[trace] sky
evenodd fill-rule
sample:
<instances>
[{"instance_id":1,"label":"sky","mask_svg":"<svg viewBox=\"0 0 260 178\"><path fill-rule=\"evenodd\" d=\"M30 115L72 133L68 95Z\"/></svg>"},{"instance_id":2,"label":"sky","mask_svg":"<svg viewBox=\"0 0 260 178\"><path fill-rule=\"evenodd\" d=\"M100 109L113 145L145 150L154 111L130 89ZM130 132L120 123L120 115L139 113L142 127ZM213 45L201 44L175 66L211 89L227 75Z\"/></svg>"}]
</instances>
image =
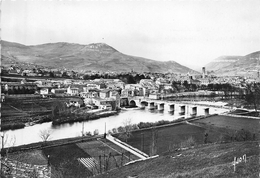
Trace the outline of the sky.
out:
<instances>
[{"instance_id":1,"label":"sky","mask_svg":"<svg viewBox=\"0 0 260 178\"><path fill-rule=\"evenodd\" d=\"M27 45L34 45L46 43L64 42L84 44L97 43L105 43L125 54L147 58L160 61L175 61L183 65L194 68L200 68L216 58L223 55L245 55L260 50L260 0L167 0L163 1L155 0L57 0L2 0L1 9L1 37L3 40L20 43Z\"/></svg>"}]
</instances>

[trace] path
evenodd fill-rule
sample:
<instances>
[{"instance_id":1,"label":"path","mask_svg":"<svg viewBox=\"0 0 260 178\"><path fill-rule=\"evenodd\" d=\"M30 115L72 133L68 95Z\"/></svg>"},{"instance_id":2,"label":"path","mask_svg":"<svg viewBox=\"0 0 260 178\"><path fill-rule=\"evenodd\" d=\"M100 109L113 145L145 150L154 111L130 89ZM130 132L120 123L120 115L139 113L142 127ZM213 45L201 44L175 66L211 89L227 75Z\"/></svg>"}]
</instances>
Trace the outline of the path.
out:
<instances>
[{"instance_id":1,"label":"path","mask_svg":"<svg viewBox=\"0 0 260 178\"><path fill-rule=\"evenodd\" d=\"M110 135L106 135L108 136L106 138L113 143L117 145L126 150L135 155L141 159L145 159L149 157L148 155L133 147L125 143Z\"/></svg>"}]
</instances>

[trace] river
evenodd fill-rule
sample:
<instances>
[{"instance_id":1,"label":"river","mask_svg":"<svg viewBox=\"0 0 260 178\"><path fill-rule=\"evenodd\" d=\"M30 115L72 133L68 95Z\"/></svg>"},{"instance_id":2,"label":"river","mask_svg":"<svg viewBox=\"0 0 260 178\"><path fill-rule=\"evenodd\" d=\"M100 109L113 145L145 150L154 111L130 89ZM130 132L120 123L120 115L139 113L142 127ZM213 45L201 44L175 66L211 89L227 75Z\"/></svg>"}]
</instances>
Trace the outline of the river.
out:
<instances>
[{"instance_id":1,"label":"river","mask_svg":"<svg viewBox=\"0 0 260 178\"><path fill-rule=\"evenodd\" d=\"M130 119L132 124L137 124L141 122L154 122L162 120L166 120L171 121L181 117L178 110L173 113L170 113L166 111L149 110L147 109L143 110L135 108L135 109L122 110L118 115L115 115L90 121L70 123L66 124L62 124L58 126L53 126L51 122L36 125L23 128L24 129L11 130L5 131L5 138L6 140L5 147L15 146L37 142L42 141L40 137L40 132L44 130L51 130L51 135L50 140L55 140L65 138L77 137L82 135L83 125L84 127L84 133L89 132L93 133L97 129L101 135L105 130L105 124L107 131L117 127L122 126L125 120ZM216 108L210 108L209 114L221 113L227 111L226 109ZM204 113L203 107L198 107L197 115L203 115ZM185 118L190 114L186 113Z\"/></svg>"}]
</instances>

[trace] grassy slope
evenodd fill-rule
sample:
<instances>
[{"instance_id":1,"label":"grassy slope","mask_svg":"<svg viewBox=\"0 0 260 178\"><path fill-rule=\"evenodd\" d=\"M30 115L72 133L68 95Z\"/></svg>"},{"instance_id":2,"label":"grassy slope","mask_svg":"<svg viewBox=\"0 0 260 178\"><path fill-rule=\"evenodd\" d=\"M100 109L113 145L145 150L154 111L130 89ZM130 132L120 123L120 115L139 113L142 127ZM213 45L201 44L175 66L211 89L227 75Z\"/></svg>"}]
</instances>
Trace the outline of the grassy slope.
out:
<instances>
[{"instance_id":1,"label":"grassy slope","mask_svg":"<svg viewBox=\"0 0 260 178\"><path fill-rule=\"evenodd\" d=\"M13 160L16 160L21 162L30 164L35 165L47 165L47 158L43 155L42 150L29 150L31 151L23 152L19 152L10 154L9 157L10 158Z\"/></svg>"},{"instance_id":2,"label":"grassy slope","mask_svg":"<svg viewBox=\"0 0 260 178\"><path fill-rule=\"evenodd\" d=\"M114 170L105 175L98 176L98 178L105 177L105 178L114 177L120 178L121 177L134 176L138 176L138 178L149 178L158 177L162 178L179 177L257 177L259 170L259 148L257 142L235 142L237 143L218 144L202 145L199 147L194 148L184 151L168 153L169 154L154 159L136 163L116 170ZM235 156L238 157L242 156L243 154L247 154L247 163L241 163L237 166L237 170L235 173L233 170L232 162Z\"/></svg>"}]
</instances>

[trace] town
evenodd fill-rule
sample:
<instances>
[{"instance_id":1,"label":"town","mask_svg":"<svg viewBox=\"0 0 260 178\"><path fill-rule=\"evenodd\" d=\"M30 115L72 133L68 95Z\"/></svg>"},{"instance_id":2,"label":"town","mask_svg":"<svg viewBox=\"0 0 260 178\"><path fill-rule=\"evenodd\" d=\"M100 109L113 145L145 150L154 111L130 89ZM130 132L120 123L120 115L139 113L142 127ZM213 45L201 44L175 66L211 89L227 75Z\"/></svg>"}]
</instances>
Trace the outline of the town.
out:
<instances>
[{"instance_id":1,"label":"town","mask_svg":"<svg viewBox=\"0 0 260 178\"><path fill-rule=\"evenodd\" d=\"M196 102L206 101L209 107L215 103L224 101L229 104L223 108L232 113L244 112L249 114L248 116L258 117L257 109L259 108L258 102L253 106L254 101L260 96L254 91L259 89L257 84L260 80L258 71L255 76L247 77L219 77L212 75L203 67L201 73L185 74L165 73L139 73L132 71L123 73L109 72L91 72L80 74L73 72L61 72L49 71L47 76L39 73L47 73L42 69L23 70L12 65L2 71L1 93L2 109L2 113L1 130L19 129L51 121L53 125L60 125L65 123L82 122L93 120L117 114L122 110L127 110L133 108L142 108L142 101L146 101L144 105L154 110L154 103L152 108L148 103L152 101L159 102L163 101ZM136 131L137 135L143 129L151 128L151 123L146 123L132 124L130 120L126 120L123 127L115 128L108 130L107 133L115 136L128 144L125 149L136 149L131 147L131 141L127 142L128 139L132 140L132 145L145 152L134 151L130 151L133 157L129 156L129 160L135 160L139 158L145 159L163 151L157 151L148 149L143 145L136 145L134 136L130 136ZM192 119L199 120L201 119L200 115L197 116L198 109L194 104L191 115L172 121L174 124L178 122L192 122ZM82 129L82 135L86 139L95 137L99 137L100 132L97 128L92 132ZM119 139L115 142L113 137L109 136L104 140L107 145L107 140L124 148L125 143L122 143ZM51 132L44 130L41 137L44 142L48 141L51 134ZM90 176L102 173L101 167L85 174ZM168 121L161 121L153 124L155 127L171 123ZM181 104L179 114L184 116L187 108ZM255 140L256 136L255 133L246 133L248 138ZM210 114L209 108L205 108L205 116L214 116L214 112ZM81 159L82 164L93 164L92 167L97 163ZM169 112L173 112L178 110L175 105L170 105ZM244 108L250 108L256 110L245 112ZM157 109L159 111L166 108L159 105ZM47 178L51 173L45 170ZM119 164L125 164L128 160L124 160ZM107 167L103 171L111 170ZM87 140L86 145L91 144Z\"/></svg>"},{"instance_id":2,"label":"town","mask_svg":"<svg viewBox=\"0 0 260 178\"><path fill-rule=\"evenodd\" d=\"M259 177L260 167L259 156L260 124L260 67L259 34L260 0L228 1L224 0L212 1L203 0L197 1L92 1L87 0L21 1L4 1L0 1L1 26L0 47L1 51L0 80L1 88L0 109L0 178L191 178L226 177L230 178Z\"/></svg>"}]
</instances>

